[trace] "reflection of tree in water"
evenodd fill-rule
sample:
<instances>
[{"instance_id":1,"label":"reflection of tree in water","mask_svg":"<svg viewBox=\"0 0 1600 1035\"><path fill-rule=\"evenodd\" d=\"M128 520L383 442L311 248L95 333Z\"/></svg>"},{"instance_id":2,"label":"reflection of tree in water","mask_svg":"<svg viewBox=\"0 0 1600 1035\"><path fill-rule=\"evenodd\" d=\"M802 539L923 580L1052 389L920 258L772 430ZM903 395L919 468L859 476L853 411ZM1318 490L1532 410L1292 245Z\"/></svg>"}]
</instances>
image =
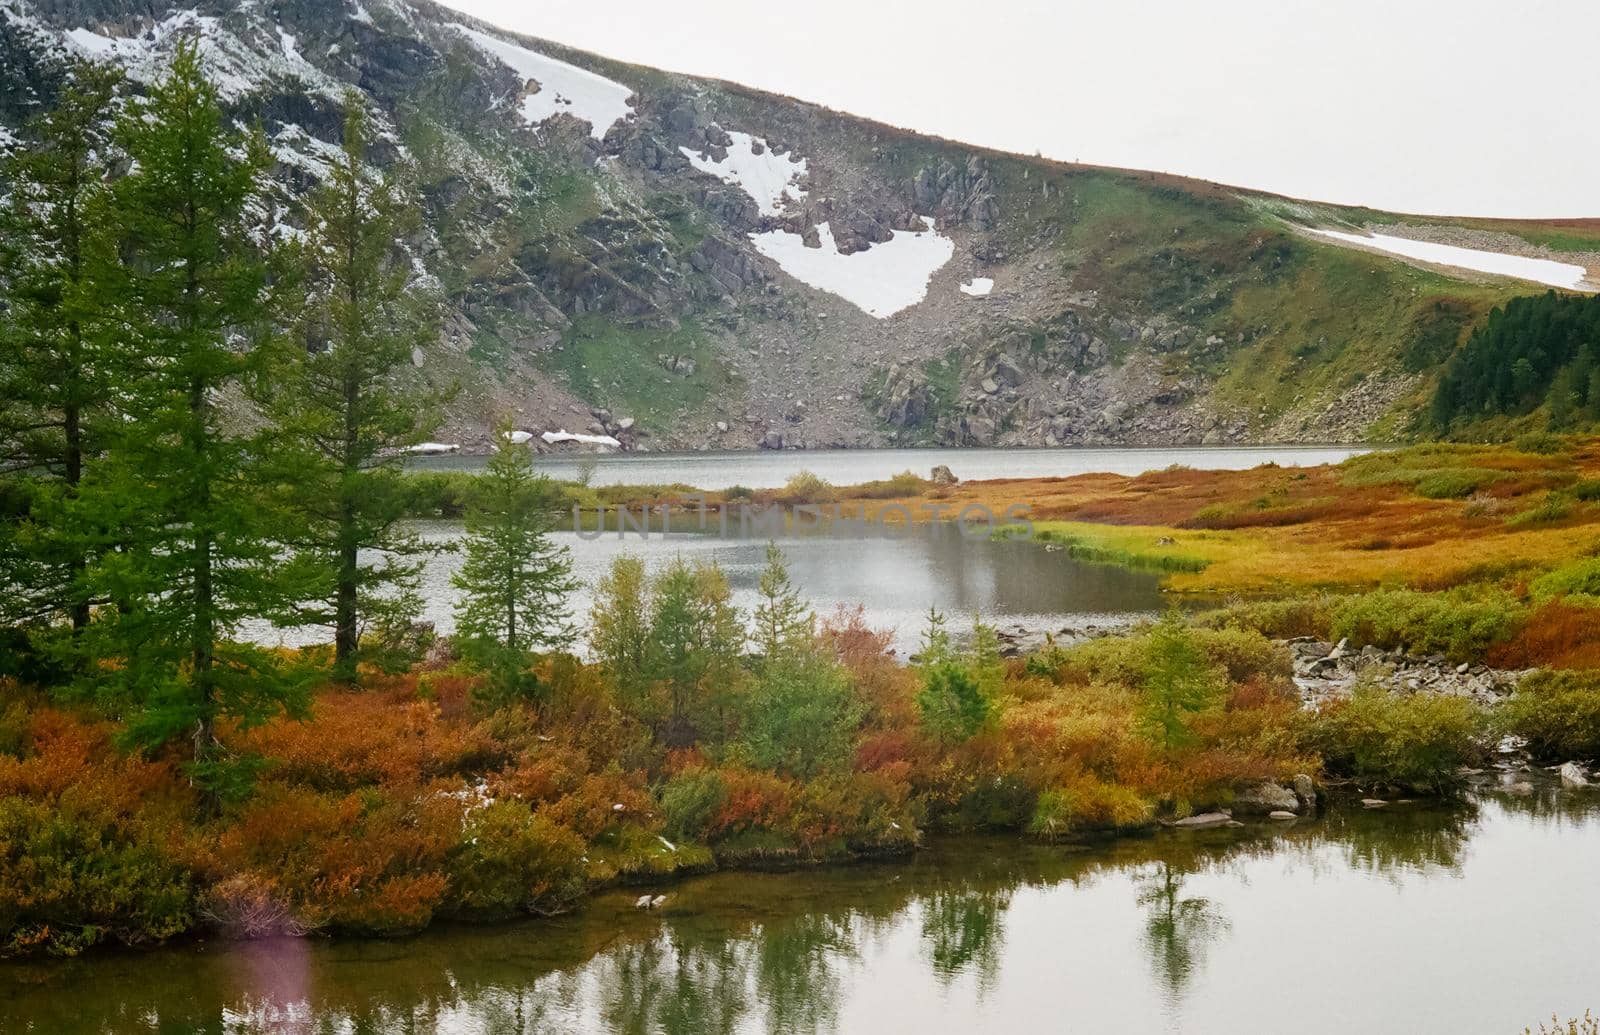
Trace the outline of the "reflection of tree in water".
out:
<instances>
[{"instance_id":1,"label":"reflection of tree in water","mask_svg":"<svg viewBox=\"0 0 1600 1035\"><path fill-rule=\"evenodd\" d=\"M1147 909L1144 942L1157 975L1174 1001L1181 996L1188 982L1203 964L1208 942L1226 932L1230 926L1206 898L1181 898L1183 880L1188 875L1167 861L1160 861L1148 872L1134 877L1139 890L1138 904Z\"/></svg>"},{"instance_id":2,"label":"reflection of tree in water","mask_svg":"<svg viewBox=\"0 0 1600 1035\"><path fill-rule=\"evenodd\" d=\"M1478 808L1475 802L1465 800L1448 806L1418 804L1391 806L1382 810L1337 810L1329 814L1318 833L1319 842L1337 845L1351 869L1383 874L1396 882L1409 873L1434 868L1458 871L1465 845L1478 824Z\"/></svg>"},{"instance_id":3,"label":"reflection of tree in water","mask_svg":"<svg viewBox=\"0 0 1600 1035\"><path fill-rule=\"evenodd\" d=\"M834 1028L841 994L838 958L855 954L847 922L825 914L807 914L771 922L738 939L724 939L680 930L650 941L621 944L603 956L594 973L600 1008L607 1030L629 1035L714 1035L732 1032L743 1024L758 1000L765 1012L764 1029L774 1033L813 1033Z\"/></svg>"},{"instance_id":4,"label":"reflection of tree in water","mask_svg":"<svg viewBox=\"0 0 1600 1035\"><path fill-rule=\"evenodd\" d=\"M842 998L837 960L857 954L847 920L833 915L813 914L793 917L766 926L757 934L756 977L759 994L767 1009L768 1032L801 1033L831 1030L836 1026L838 1004Z\"/></svg>"},{"instance_id":5,"label":"reflection of tree in water","mask_svg":"<svg viewBox=\"0 0 1600 1035\"><path fill-rule=\"evenodd\" d=\"M595 970L596 993L607 1030L627 1035L652 1035L656 1033L729 1033L736 1029L749 1005L746 993L749 947L745 940L710 941L703 945L666 935L647 941L623 944L601 957L603 964Z\"/></svg>"},{"instance_id":6,"label":"reflection of tree in water","mask_svg":"<svg viewBox=\"0 0 1600 1035\"><path fill-rule=\"evenodd\" d=\"M974 967L981 988L988 986L996 973L1004 940L1003 918L1011 899L1011 888L967 888L938 890L923 900L921 931L936 975L944 982L951 981L970 966Z\"/></svg>"}]
</instances>

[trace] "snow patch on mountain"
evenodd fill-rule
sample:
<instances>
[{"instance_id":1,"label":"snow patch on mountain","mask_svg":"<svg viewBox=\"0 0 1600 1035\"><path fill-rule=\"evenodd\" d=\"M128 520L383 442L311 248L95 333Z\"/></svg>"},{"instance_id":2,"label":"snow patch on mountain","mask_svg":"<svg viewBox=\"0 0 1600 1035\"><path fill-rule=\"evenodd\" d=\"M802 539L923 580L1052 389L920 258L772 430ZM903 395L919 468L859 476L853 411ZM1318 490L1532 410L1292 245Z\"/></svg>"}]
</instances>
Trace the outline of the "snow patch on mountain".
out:
<instances>
[{"instance_id":1,"label":"snow patch on mountain","mask_svg":"<svg viewBox=\"0 0 1600 1035\"><path fill-rule=\"evenodd\" d=\"M1555 287L1578 290L1588 273L1585 266L1380 234L1356 234L1324 229L1308 228L1311 233L1346 244L1362 246L1421 261L1535 282Z\"/></svg>"},{"instance_id":2,"label":"snow patch on mountain","mask_svg":"<svg viewBox=\"0 0 1600 1035\"><path fill-rule=\"evenodd\" d=\"M609 435L595 435L579 433L571 433L564 429L557 431L547 431L541 434L542 440L548 444L556 444L570 442L614 448L620 447L620 441Z\"/></svg>"},{"instance_id":3,"label":"snow patch on mountain","mask_svg":"<svg viewBox=\"0 0 1600 1035\"><path fill-rule=\"evenodd\" d=\"M828 222L817 224L820 247L806 247L803 236L782 229L749 235L757 251L775 261L789 275L813 287L836 294L877 318L885 318L921 302L926 296L929 278L954 256L954 241L936 230L932 218L922 217L927 229L920 232L894 230L892 239L851 254L840 253Z\"/></svg>"},{"instance_id":4,"label":"snow patch on mountain","mask_svg":"<svg viewBox=\"0 0 1600 1035\"><path fill-rule=\"evenodd\" d=\"M558 114L568 114L589 123L592 137L602 139L615 123L631 115L631 88L594 73L459 24L452 24L452 28L466 36L478 49L509 67L536 89L522 96L520 110L526 125L538 125Z\"/></svg>"},{"instance_id":5,"label":"snow patch on mountain","mask_svg":"<svg viewBox=\"0 0 1600 1035\"><path fill-rule=\"evenodd\" d=\"M981 297L989 295L993 288L994 283L993 279L984 277L974 277L973 279L958 286L959 290L966 295L976 297Z\"/></svg>"},{"instance_id":6,"label":"snow patch on mountain","mask_svg":"<svg viewBox=\"0 0 1600 1035\"><path fill-rule=\"evenodd\" d=\"M807 160L794 158L793 152L777 154L764 139L747 133L730 131L731 144L726 149L726 157L720 160L712 158L710 153L680 146L679 150L697 170L711 174L727 183L739 186L754 199L762 215L777 215L787 201L801 201L807 193L797 185L799 180L807 175Z\"/></svg>"}]
</instances>

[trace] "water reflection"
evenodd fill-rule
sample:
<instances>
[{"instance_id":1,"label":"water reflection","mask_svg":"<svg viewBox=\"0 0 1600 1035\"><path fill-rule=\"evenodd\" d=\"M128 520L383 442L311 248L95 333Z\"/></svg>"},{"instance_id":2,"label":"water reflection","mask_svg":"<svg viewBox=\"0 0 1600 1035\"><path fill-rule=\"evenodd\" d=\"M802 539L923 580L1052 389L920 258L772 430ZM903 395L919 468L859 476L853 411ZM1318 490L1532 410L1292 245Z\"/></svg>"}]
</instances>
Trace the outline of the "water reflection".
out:
<instances>
[{"instance_id":1,"label":"water reflection","mask_svg":"<svg viewBox=\"0 0 1600 1035\"><path fill-rule=\"evenodd\" d=\"M1535 793L1486 792L1469 808L1393 806L1388 811L1340 811L1321 821L1153 836L1096 847L1046 847L1004 838L938 841L912 860L778 874L712 874L677 885L664 912L636 912L632 891L602 894L576 915L520 925L443 930L405 941L212 944L51 964L12 965L0 987L0 1028L42 1032L446 1032L791 1033L1072 1029L1251 1031L1319 989L1368 988L1370 996L1327 995L1316 1010L1295 1014L1304 1030L1510 1030L1553 1011L1581 1014L1593 992L1588 962L1600 952L1600 890L1589 863L1600 850L1599 794Z\"/></svg>"},{"instance_id":2,"label":"water reflection","mask_svg":"<svg viewBox=\"0 0 1600 1035\"><path fill-rule=\"evenodd\" d=\"M1146 911L1144 942L1155 973L1171 1003L1176 1006L1191 978L1202 964L1207 942L1225 933L1230 926L1216 906L1205 898L1183 896L1182 891L1185 874L1168 861L1161 861L1135 879L1139 889L1138 902Z\"/></svg>"}]
</instances>

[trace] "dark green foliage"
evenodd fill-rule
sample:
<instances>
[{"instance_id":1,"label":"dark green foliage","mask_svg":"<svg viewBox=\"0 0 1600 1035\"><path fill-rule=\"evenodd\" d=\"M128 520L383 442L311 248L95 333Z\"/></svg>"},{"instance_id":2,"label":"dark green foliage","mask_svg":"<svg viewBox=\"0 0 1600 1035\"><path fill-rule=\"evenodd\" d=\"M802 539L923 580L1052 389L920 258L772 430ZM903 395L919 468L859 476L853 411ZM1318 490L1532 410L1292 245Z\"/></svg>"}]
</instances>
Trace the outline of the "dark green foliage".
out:
<instances>
[{"instance_id":1,"label":"dark green foliage","mask_svg":"<svg viewBox=\"0 0 1600 1035\"><path fill-rule=\"evenodd\" d=\"M1535 672L1523 680L1512 697L1499 706L1495 717L1506 732L1526 739L1529 751L1539 759L1552 762L1600 757L1600 676L1591 671L1547 671Z\"/></svg>"},{"instance_id":2,"label":"dark green foliage","mask_svg":"<svg viewBox=\"0 0 1600 1035\"><path fill-rule=\"evenodd\" d=\"M285 534L311 587L294 612L295 623L333 627L336 679L354 683L360 660L395 661L373 655L373 647L394 639L381 634L403 628L421 607L415 591L422 545L398 526L410 501L401 471L401 448L419 441L431 427L435 396L409 381L412 352L437 336L438 312L428 292L414 285L408 257L396 244L420 224L415 199L387 176L372 177L364 167L367 128L360 98L347 95L342 155L310 202L310 240L303 253L308 273L304 309L280 370L270 379L267 403L281 431L279 446L295 515ZM362 639L363 627L379 634Z\"/></svg>"},{"instance_id":3,"label":"dark green foliage","mask_svg":"<svg viewBox=\"0 0 1600 1035\"><path fill-rule=\"evenodd\" d=\"M1432 694L1393 695L1375 686L1361 686L1347 699L1328 706L1310 721L1306 746L1320 754L1329 772L1351 778L1363 787L1380 786L1427 793L1445 792L1460 783L1459 769L1479 756L1485 723L1482 711L1470 699Z\"/></svg>"},{"instance_id":4,"label":"dark green foliage","mask_svg":"<svg viewBox=\"0 0 1600 1035\"><path fill-rule=\"evenodd\" d=\"M1600 420L1600 397L1593 393L1600 360L1600 298L1549 293L1517 298L1494 310L1449 363L1439 383L1431 407L1432 422L1442 431L1459 422L1468 422L1492 416L1526 414L1548 401L1551 425L1557 429Z\"/></svg>"},{"instance_id":5,"label":"dark green foliage","mask_svg":"<svg viewBox=\"0 0 1600 1035\"><path fill-rule=\"evenodd\" d=\"M511 441L508 425L497 429L497 446L466 520L465 561L452 581L463 595L456 608L458 635L468 654L491 674L494 691L500 697L525 694L535 689L528 681L527 664L534 649L564 649L575 638L565 598L575 588L567 550L551 541L549 509L552 491L548 479L535 475L529 448Z\"/></svg>"},{"instance_id":6,"label":"dark green foliage","mask_svg":"<svg viewBox=\"0 0 1600 1035\"><path fill-rule=\"evenodd\" d=\"M104 459L86 476L80 495L85 519L106 541L86 577L95 594L111 602L86 631L86 645L99 658L117 660L84 682L99 697L122 708L130 742L154 746L179 736L192 738L194 759L209 770L219 763L216 719L228 715L247 727L282 711L301 712L305 686L284 670L275 652L235 642L241 623L278 611L298 594L283 574L260 437L236 431L219 404L229 395L245 391L264 372L267 350L258 348L279 309L268 267L249 226L249 213L260 204L269 156L261 136L241 134L225 117L193 43L183 43L171 70L117 122L116 139L133 164L95 215L117 246L97 249L88 264L102 296L104 337L97 347L118 383L119 420Z\"/></svg>"},{"instance_id":7,"label":"dark green foliage","mask_svg":"<svg viewBox=\"0 0 1600 1035\"><path fill-rule=\"evenodd\" d=\"M94 542L77 527L78 490L87 467L104 446L103 428L110 414L114 383L103 349L102 295L91 254L107 245L96 209L104 204L117 154L110 137L118 74L113 70L84 62L73 64L54 108L38 118L25 130L26 144L9 152L0 170L10 198L0 216L0 420L0 473L5 479L0 545L1 619L8 623L49 622L65 616L79 630L89 622L91 602L85 576Z\"/></svg>"},{"instance_id":8,"label":"dark green foliage","mask_svg":"<svg viewBox=\"0 0 1600 1035\"><path fill-rule=\"evenodd\" d=\"M736 748L752 765L809 781L825 773L847 771L864 708L847 673L834 659L815 649L791 649L767 660L743 710Z\"/></svg>"},{"instance_id":9,"label":"dark green foliage","mask_svg":"<svg viewBox=\"0 0 1600 1035\"><path fill-rule=\"evenodd\" d=\"M699 840L704 838L706 829L727 798L727 787L722 775L714 770L696 768L684 771L672 777L661 790L660 799L667 836L676 840Z\"/></svg>"},{"instance_id":10,"label":"dark green foliage","mask_svg":"<svg viewBox=\"0 0 1600 1035\"><path fill-rule=\"evenodd\" d=\"M1512 595L1491 587L1469 587L1436 593L1400 589L1384 590L1342 598L1334 605L1328 635L1335 639L1348 638L1352 646L1374 645L1390 649L1405 648L1416 654L1440 653L1457 662L1480 660L1489 648L1514 636L1524 617L1524 608Z\"/></svg>"},{"instance_id":11,"label":"dark green foliage","mask_svg":"<svg viewBox=\"0 0 1600 1035\"><path fill-rule=\"evenodd\" d=\"M922 686L916 699L922 725L935 740L945 744L959 743L970 738L987 724L993 711L992 690L1004 673L1000 669L997 645L991 630L978 623L975 627L973 652L965 655L955 650L945 629L943 615L930 608L928 628L925 632L920 659Z\"/></svg>"},{"instance_id":12,"label":"dark green foliage","mask_svg":"<svg viewBox=\"0 0 1600 1035\"><path fill-rule=\"evenodd\" d=\"M0 955L41 951L68 956L108 939L130 945L158 942L187 929L191 921L193 893L190 873L172 856L170 847L137 823L120 818L75 789L55 801L46 802L18 796L0 799L0 932L6 932Z\"/></svg>"}]
</instances>

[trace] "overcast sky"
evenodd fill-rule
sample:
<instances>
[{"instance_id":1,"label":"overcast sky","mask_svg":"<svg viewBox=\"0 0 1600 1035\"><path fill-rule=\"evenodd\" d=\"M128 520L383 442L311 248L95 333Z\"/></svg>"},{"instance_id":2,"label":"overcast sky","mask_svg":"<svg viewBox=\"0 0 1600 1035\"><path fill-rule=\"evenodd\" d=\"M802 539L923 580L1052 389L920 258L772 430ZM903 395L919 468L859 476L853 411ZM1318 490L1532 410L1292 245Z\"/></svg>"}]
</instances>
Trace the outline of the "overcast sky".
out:
<instances>
[{"instance_id":1,"label":"overcast sky","mask_svg":"<svg viewBox=\"0 0 1600 1035\"><path fill-rule=\"evenodd\" d=\"M1420 213L1529 216L1600 216L1600 134L1594 108L1600 97L1600 3L1586 0L1160 0L1085 3L1078 0L797 0L787 3L720 0L444 0L450 5L501 26L625 60L762 87L904 127L996 148L1101 164L1174 172L1310 198Z\"/></svg>"}]
</instances>

